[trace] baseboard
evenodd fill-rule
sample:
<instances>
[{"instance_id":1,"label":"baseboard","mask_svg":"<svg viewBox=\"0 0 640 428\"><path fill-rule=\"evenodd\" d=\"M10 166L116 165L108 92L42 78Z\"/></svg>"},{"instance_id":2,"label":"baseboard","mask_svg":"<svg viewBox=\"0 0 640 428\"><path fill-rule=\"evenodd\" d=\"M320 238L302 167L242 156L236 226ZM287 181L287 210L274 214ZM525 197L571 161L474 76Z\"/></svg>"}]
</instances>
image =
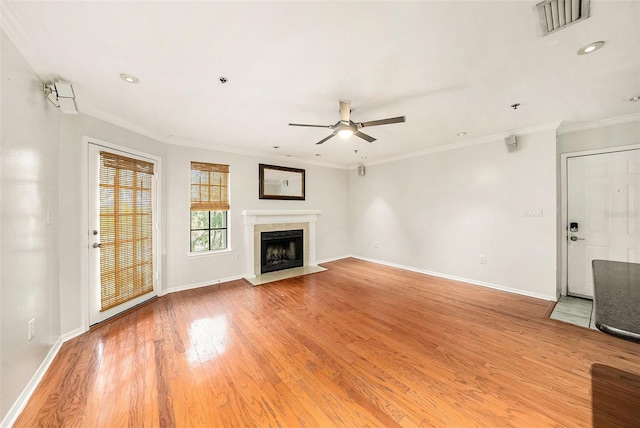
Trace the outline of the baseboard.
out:
<instances>
[{"instance_id":1,"label":"baseboard","mask_svg":"<svg viewBox=\"0 0 640 428\"><path fill-rule=\"evenodd\" d=\"M163 296L171 293L189 290L218 284L237 280L245 278L245 275L237 275L224 278L214 279L207 281L196 283L183 285L169 288L159 293L159 296Z\"/></svg>"},{"instance_id":2,"label":"baseboard","mask_svg":"<svg viewBox=\"0 0 640 428\"><path fill-rule=\"evenodd\" d=\"M334 257L317 261L317 264L327 263L352 257L351 255L342 255L344 256Z\"/></svg>"},{"instance_id":3,"label":"baseboard","mask_svg":"<svg viewBox=\"0 0 640 428\"><path fill-rule=\"evenodd\" d=\"M160 292L158 296L163 296L167 294L193 289L204 287L221 283L233 281L241 279L249 279L245 274L216 279L197 283L183 285L169 288ZM350 255L343 256L332 258L322 260L317 262L317 264L326 263L351 257Z\"/></svg>"},{"instance_id":4,"label":"baseboard","mask_svg":"<svg viewBox=\"0 0 640 428\"><path fill-rule=\"evenodd\" d=\"M64 334L60 336L59 340L61 340L63 344L64 343L88 331L88 329L87 329L80 328L73 330Z\"/></svg>"},{"instance_id":5,"label":"baseboard","mask_svg":"<svg viewBox=\"0 0 640 428\"><path fill-rule=\"evenodd\" d=\"M49 351L47 355L34 374L27 385L12 406L5 417L0 424L0 427L5 428L11 428L23 410L51 364L64 342L61 335L56 341Z\"/></svg>"},{"instance_id":6,"label":"baseboard","mask_svg":"<svg viewBox=\"0 0 640 428\"><path fill-rule=\"evenodd\" d=\"M524 290L516 289L491 283L440 273L403 265L388 262L355 255L352 255L353 258L378 264L397 268L418 273L458 281L489 288L544 300L551 301L556 301L557 299L556 295L551 296Z\"/></svg>"},{"instance_id":7,"label":"baseboard","mask_svg":"<svg viewBox=\"0 0 640 428\"><path fill-rule=\"evenodd\" d=\"M84 328L78 328L62 335L57 339L49 351L47 355L34 374L31 379L0 424L0 428L8 428L12 426L21 413L53 361L64 343L86 332Z\"/></svg>"}]
</instances>

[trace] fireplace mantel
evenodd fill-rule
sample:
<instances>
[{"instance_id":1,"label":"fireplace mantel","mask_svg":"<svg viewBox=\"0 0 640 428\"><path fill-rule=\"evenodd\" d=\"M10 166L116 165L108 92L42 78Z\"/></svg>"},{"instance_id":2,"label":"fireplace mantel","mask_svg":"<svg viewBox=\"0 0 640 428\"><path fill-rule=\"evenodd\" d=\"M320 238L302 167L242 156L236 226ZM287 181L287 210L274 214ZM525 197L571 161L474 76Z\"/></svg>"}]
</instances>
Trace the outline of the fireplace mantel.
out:
<instances>
[{"instance_id":1,"label":"fireplace mantel","mask_svg":"<svg viewBox=\"0 0 640 428\"><path fill-rule=\"evenodd\" d=\"M260 242L256 242L257 230L268 226L272 230L285 230L287 225L304 223L305 237L305 266L313 267L317 266L316 255L316 236L315 227L318 215L321 214L321 210L243 210L242 214L244 218L245 230L245 244L247 259L246 271L247 270L246 278L251 279L256 277L256 261L259 263Z\"/></svg>"},{"instance_id":2,"label":"fireplace mantel","mask_svg":"<svg viewBox=\"0 0 640 428\"><path fill-rule=\"evenodd\" d=\"M285 223L302 222L317 223L317 215L321 214L321 210L246 210L241 212L245 219L245 225L266 224Z\"/></svg>"}]
</instances>

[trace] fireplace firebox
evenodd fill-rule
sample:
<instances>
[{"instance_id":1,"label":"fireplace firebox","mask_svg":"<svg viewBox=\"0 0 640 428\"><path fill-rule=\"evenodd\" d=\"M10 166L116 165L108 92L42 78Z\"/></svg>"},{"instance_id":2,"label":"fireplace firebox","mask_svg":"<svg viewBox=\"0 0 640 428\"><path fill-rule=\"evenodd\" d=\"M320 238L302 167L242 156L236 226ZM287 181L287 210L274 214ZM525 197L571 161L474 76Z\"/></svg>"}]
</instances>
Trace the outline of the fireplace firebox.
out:
<instances>
[{"instance_id":1,"label":"fireplace firebox","mask_svg":"<svg viewBox=\"0 0 640 428\"><path fill-rule=\"evenodd\" d=\"M303 244L303 229L298 230L293 230L266 232L261 232L261 274L297 267L304 266Z\"/></svg>"}]
</instances>

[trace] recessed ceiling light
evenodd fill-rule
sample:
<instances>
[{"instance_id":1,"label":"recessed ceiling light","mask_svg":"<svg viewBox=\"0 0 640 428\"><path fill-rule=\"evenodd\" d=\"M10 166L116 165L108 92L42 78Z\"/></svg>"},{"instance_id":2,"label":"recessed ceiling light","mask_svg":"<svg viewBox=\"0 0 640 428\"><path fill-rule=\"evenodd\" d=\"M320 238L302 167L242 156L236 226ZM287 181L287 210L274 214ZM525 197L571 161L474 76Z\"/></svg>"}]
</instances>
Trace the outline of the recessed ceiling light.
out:
<instances>
[{"instance_id":1,"label":"recessed ceiling light","mask_svg":"<svg viewBox=\"0 0 640 428\"><path fill-rule=\"evenodd\" d=\"M321 156L322 155L318 153L314 155L316 156L317 157Z\"/></svg>"},{"instance_id":2,"label":"recessed ceiling light","mask_svg":"<svg viewBox=\"0 0 640 428\"><path fill-rule=\"evenodd\" d=\"M467 134L467 132L463 131L458 133L457 132L457 136L463 136Z\"/></svg>"},{"instance_id":3,"label":"recessed ceiling light","mask_svg":"<svg viewBox=\"0 0 640 428\"><path fill-rule=\"evenodd\" d=\"M636 93L637 94L628 95L621 100L631 102L636 102L640 101L640 93Z\"/></svg>"},{"instance_id":4,"label":"recessed ceiling light","mask_svg":"<svg viewBox=\"0 0 640 428\"><path fill-rule=\"evenodd\" d=\"M585 55L593 52L599 49L604 46L605 42L601 41L597 41L589 44L579 49L577 52L578 55Z\"/></svg>"},{"instance_id":5,"label":"recessed ceiling light","mask_svg":"<svg viewBox=\"0 0 640 428\"><path fill-rule=\"evenodd\" d=\"M136 77L132 75L124 73L122 73L121 75L120 73L120 78L126 82L134 84L139 83L139 79Z\"/></svg>"},{"instance_id":6,"label":"recessed ceiling light","mask_svg":"<svg viewBox=\"0 0 640 428\"><path fill-rule=\"evenodd\" d=\"M275 145L273 146L272 147L272 148L277 149L281 148L280 147L280 146Z\"/></svg>"}]
</instances>

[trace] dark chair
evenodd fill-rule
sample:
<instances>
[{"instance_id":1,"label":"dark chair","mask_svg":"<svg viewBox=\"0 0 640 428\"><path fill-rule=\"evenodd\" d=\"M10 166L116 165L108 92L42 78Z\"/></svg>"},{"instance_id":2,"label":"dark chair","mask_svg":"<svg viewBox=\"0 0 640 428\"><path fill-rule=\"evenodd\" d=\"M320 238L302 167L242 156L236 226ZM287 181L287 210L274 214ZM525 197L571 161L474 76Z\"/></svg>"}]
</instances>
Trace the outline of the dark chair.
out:
<instances>
[{"instance_id":1,"label":"dark chair","mask_svg":"<svg viewBox=\"0 0 640 428\"><path fill-rule=\"evenodd\" d=\"M640 263L633 263L602 260L593 260L595 319L595 325L601 331L629 340L640 342Z\"/></svg>"}]
</instances>

